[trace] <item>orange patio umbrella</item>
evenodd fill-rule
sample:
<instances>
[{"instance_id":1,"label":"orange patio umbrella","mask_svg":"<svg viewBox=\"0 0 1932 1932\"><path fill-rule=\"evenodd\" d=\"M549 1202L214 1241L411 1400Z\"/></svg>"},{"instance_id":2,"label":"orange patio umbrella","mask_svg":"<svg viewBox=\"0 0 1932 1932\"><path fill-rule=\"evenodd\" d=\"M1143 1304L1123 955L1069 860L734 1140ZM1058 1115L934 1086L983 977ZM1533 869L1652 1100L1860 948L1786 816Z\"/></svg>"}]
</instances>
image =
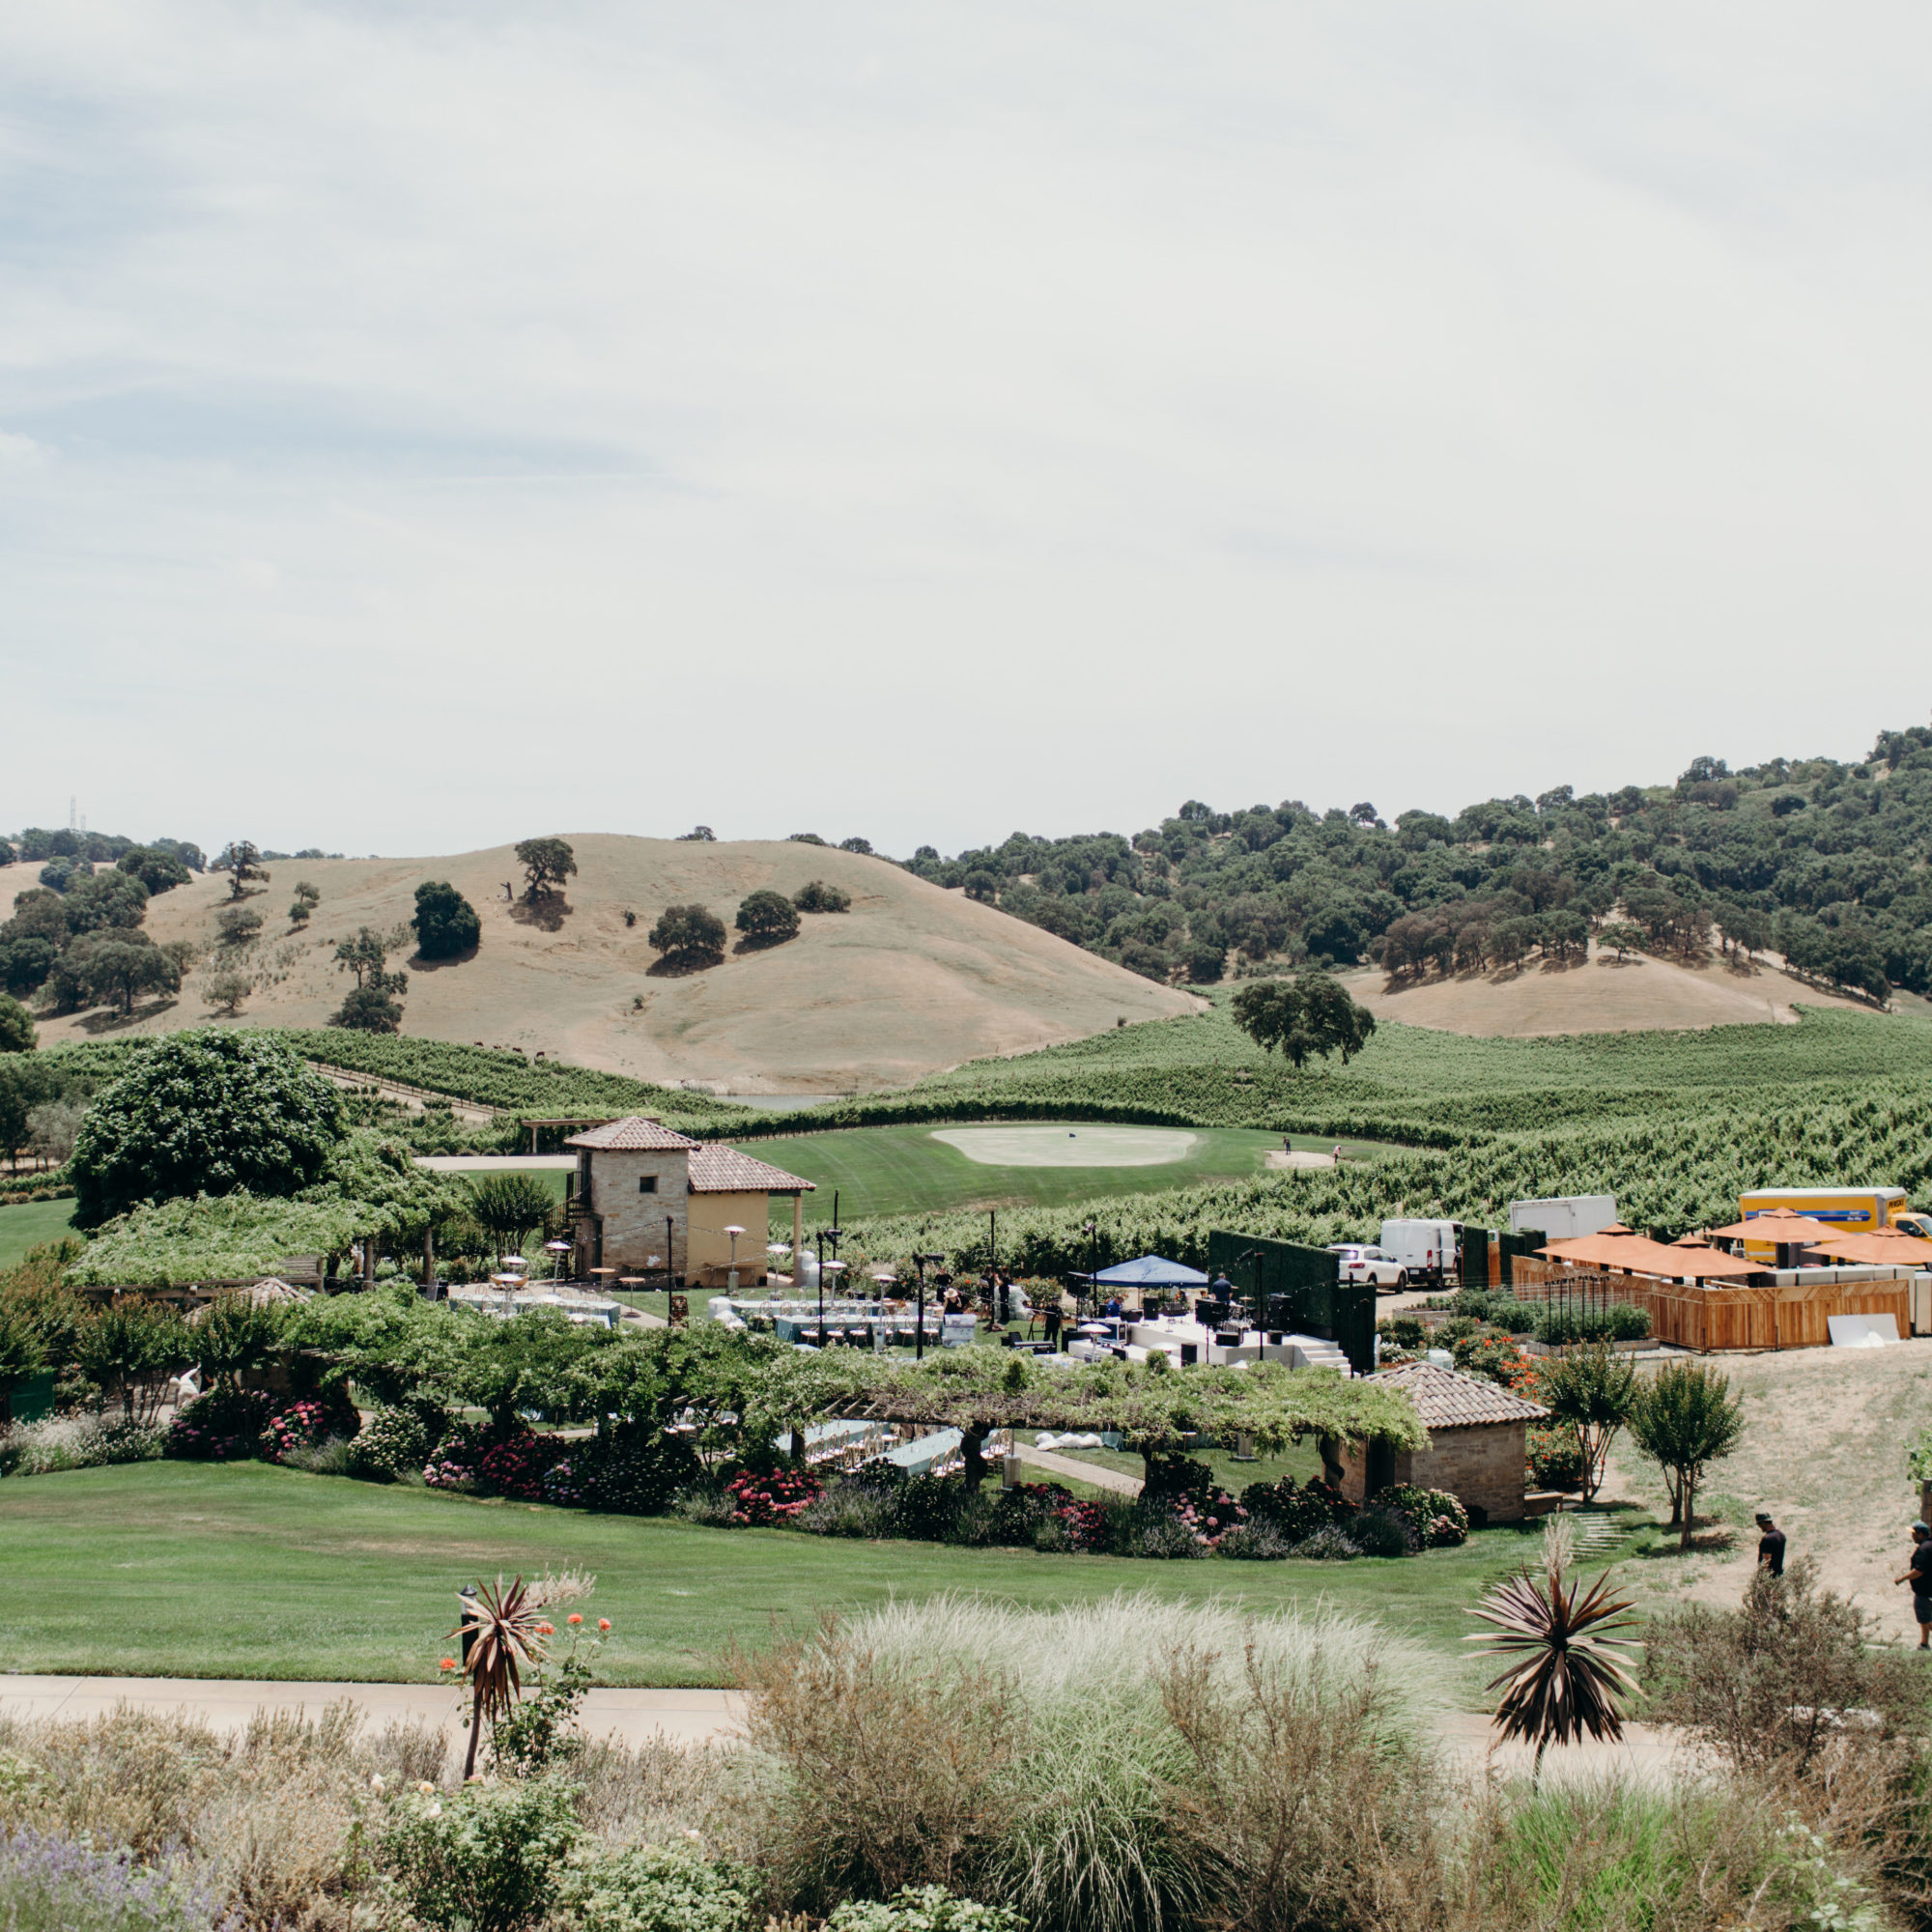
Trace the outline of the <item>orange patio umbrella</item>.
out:
<instances>
[{"instance_id":1,"label":"orange patio umbrella","mask_svg":"<svg viewBox=\"0 0 1932 1932\"><path fill-rule=\"evenodd\" d=\"M1674 1279L1731 1279L1758 1272L1760 1264L1707 1249L1701 1253L1631 1235L1608 1236L1600 1235L1554 1242L1540 1251L1548 1258L1586 1267L1624 1269Z\"/></svg>"},{"instance_id":2,"label":"orange patio umbrella","mask_svg":"<svg viewBox=\"0 0 1932 1932\"><path fill-rule=\"evenodd\" d=\"M1889 1229L1862 1233L1831 1235L1812 1244L1822 1253L1859 1264L1924 1267L1932 1266L1932 1242Z\"/></svg>"},{"instance_id":3,"label":"orange patio umbrella","mask_svg":"<svg viewBox=\"0 0 1932 1932\"><path fill-rule=\"evenodd\" d=\"M1838 1233L1830 1225L1800 1214L1775 1211L1709 1232L1713 1238L1748 1241L1774 1245L1814 1246Z\"/></svg>"}]
</instances>

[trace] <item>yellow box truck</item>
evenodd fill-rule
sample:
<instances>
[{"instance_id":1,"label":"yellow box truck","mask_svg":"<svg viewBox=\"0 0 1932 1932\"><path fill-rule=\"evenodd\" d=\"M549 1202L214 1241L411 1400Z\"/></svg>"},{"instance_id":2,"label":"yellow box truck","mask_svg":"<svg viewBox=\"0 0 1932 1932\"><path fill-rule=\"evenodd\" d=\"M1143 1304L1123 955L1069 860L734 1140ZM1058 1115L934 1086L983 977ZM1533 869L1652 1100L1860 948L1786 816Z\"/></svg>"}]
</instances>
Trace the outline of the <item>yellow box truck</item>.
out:
<instances>
[{"instance_id":1,"label":"yellow box truck","mask_svg":"<svg viewBox=\"0 0 1932 1932\"><path fill-rule=\"evenodd\" d=\"M1760 1189L1743 1194L1739 1200L1739 1219L1747 1220L1775 1211L1803 1215L1846 1233L1868 1233L1888 1225L1922 1238L1932 1239L1932 1215L1911 1208L1906 1190L1895 1187L1830 1188L1799 1187Z\"/></svg>"}]
</instances>

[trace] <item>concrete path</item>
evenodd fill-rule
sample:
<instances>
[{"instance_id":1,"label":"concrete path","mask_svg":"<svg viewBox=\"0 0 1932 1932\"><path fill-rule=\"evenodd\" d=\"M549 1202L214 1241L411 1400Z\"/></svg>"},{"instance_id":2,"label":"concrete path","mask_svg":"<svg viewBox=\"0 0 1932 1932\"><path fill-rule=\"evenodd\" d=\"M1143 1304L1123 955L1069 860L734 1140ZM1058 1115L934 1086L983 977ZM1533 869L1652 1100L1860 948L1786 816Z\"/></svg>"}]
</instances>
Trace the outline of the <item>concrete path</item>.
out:
<instances>
[{"instance_id":1,"label":"concrete path","mask_svg":"<svg viewBox=\"0 0 1932 1932\"><path fill-rule=\"evenodd\" d=\"M222 1733L240 1731L261 1710L304 1710L313 1718L330 1703L348 1700L359 1706L368 1723L379 1731L392 1721L423 1720L456 1730L465 1699L449 1684L429 1685L18 1675L0 1674L0 1712L14 1716L80 1720L111 1713L124 1704L148 1712L187 1711ZM661 1731L678 1742L696 1743L729 1733L743 1706L737 1694L719 1690L596 1688L589 1691L583 1707L583 1728L593 1736L614 1735L635 1747Z\"/></svg>"},{"instance_id":2,"label":"concrete path","mask_svg":"<svg viewBox=\"0 0 1932 1932\"><path fill-rule=\"evenodd\" d=\"M537 1155L470 1155L413 1156L413 1164L428 1171L448 1173L525 1172L574 1172L580 1163L574 1154Z\"/></svg>"},{"instance_id":3,"label":"concrete path","mask_svg":"<svg viewBox=\"0 0 1932 1932\"><path fill-rule=\"evenodd\" d=\"M1130 1497L1139 1496L1143 1487L1142 1481L1097 1464L1086 1463L1074 1458L1039 1450L1024 1443L1016 1443L1016 1451L1022 1461L1036 1465L1063 1478L1068 1478Z\"/></svg>"},{"instance_id":4,"label":"concrete path","mask_svg":"<svg viewBox=\"0 0 1932 1932\"><path fill-rule=\"evenodd\" d=\"M110 1714L124 1705L157 1714L186 1711L223 1734L242 1730L259 1710L304 1711L311 1717L345 1699L358 1705L369 1726L379 1731L392 1721L427 1721L460 1737L461 1693L448 1685L426 1685L15 1675L0 1675L0 1714L77 1721ZM613 1736L635 1748L659 1734L685 1745L730 1738L743 1714L739 1693L710 1689L603 1689L591 1690L583 1705L583 1728L594 1737ZM1619 1771L1652 1783L1694 1767L1692 1755L1671 1734L1648 1725L1631 1725L1622 1744L1556 1747L1546 1755L1542 1776L1568 1780ZM1465 1773L1480 1774L1487 1757L1504 1776L1528 1775L1534 1752L1523 1745L1495 1746L1489 1719L1477 1713L1448 1713L1437 1723L1450 1759Z\"/></svg>"}]
</instances>

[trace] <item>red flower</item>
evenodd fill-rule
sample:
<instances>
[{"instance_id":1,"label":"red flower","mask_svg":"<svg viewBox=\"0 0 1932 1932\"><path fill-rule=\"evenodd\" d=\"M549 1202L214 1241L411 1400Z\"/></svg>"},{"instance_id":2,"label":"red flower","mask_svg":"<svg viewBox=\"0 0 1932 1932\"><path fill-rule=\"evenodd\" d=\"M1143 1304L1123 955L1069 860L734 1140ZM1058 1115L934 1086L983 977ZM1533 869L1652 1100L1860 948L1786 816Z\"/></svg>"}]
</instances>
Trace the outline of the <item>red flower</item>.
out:
<instances>
[{"instance_id":1,"label":"red flower","mask_svg":"<svg viewBox=\"0 0 1932 1932\"><path fill-rule=\"evenodd\" d=\"M457 1669L459 1665L456 1659L445 1657L440 1661L440 1667L441 1671L446 1672Z\"/></svg>"},{"instance_id":2,"label":"red flower","mask_svg":"<svg viewBox=\"0 0 1932 1932\"><path fill-rule=\"evenodd\" d=\"M609 1632L611 1627L611 1621L607 1618L601 1618L597 1621L600 1632Z\"/></svg>"},{"instance_id":3,"label":"red flower","mask_svg":"<svg viewBox=\"0 0 1932 1932\"><path fill-rule=\"evenodd\" d=\"M567 1618L567 1623L572 1626L581 1625L583 1620L581 1613L571 1613Z\"/></svg>"}]
</instances>

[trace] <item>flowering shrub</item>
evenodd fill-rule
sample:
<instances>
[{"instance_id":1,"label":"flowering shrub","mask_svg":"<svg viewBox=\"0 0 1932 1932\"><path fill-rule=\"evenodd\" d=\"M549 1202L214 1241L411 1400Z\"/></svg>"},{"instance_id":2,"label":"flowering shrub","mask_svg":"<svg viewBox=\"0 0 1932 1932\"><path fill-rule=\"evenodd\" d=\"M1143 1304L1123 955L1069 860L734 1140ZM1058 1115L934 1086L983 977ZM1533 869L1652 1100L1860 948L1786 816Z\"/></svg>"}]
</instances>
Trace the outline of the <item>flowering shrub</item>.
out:
<instances>
[{"instance_id":1,"label":"flowering shrub","mask_svg":"<svg viewBox=\"0 0 1932 1932\"><path fill-rule=\"evenodd\" d=\"M478 1484L488 1492L522 1500L539 1500L544 1496L546 1472L556 1463L566 1458L574 1445L566 1439L523 1431L488 1447L476 1461L475 1473Z\"/></svg>"},{"instance_id":2,"label":"flowering shrub","mask_svg":"<svg viewBox=\"0 0 1932 1932\"><path fill-rule=\"evenodd\" d=\"M764 1474L746 1470L726 1487L733 1503L731 1521L739 1525L761 1526L786 1523L806 1509L824 1490L821 1481L808 1471L780 1468Z\"/></svg>"},{"instance_id":3,"label":"flowering shrub","mask_svg":"<svg viewBox=\"0 0 1932 1932\"><path fill-rule=\"evenodd\" d=\"M89 1841L16 1827L0 1831L0 1923L29 1932L41 1927L61 1932L239 1932L240 1918L219 1914L213 1892L185 1867L172 1861L145 1866L134 1861L131 1852L96 1849Z\"/></svg>"},{"instance_id":4,"label":"flowering shrub","mask_svg":"<svg viewBox=\"0 0 1932 1932\"><path fill-rule=\"evenodd\" d=\"M1459 1546L1466 1541L1469 1528L1467 1511L1452 1492L1411 1485L1398 1485L1381 1490L1372 1500L1376 1507L1404 1519L1419 1547L1435 1548Z\"/></svg>"},{"instance_id":5,"label":"flowering shrub","mask_svg":"<svg viewBox=\"0 0 1932 1932\"><path fill-rule=\"evenodd\" d=\"M169 1458L198 1460L247 1460L261 1453L261 1439L275 1399L264 1392L218 1385L178 1408L168 1429L162 1453Z\"/></svg>"},{"instance_id":6,"label":"flowering shrub","mask_svg":"<svg viewBox=\"0 0 1932 1932\"><path fill-rule=\"evenodd\" d=\"M1108 1524L1108 1513L1104 1503L1075 1498L1068 1494L1065 1501L1058 1506L1055 1513L1072 1549L1083 1552L1097 1551L1105 1547Z\"/></svg>"},{"instance_id":7,"label":"flowering shrub","mask_svg":"<svg viewBox=\"0 0 1932 1932\"><path fill-rule=\"evenodd\" d=\"M639 1515L659 1515L669 1509L674 1494L699 1472L696 1455L682 1436L641 1437L618 1435L608 1438L582 1438L565 1442L542 1474L543 1499L555 1504Z\"/></svg>"},{"instance_id":8,"label":"flowering shrub","mask_svg":"<svg viewBox=\"0 0 1932 1932\"><path fill-rule=\"evenodd\" d=\"M573 1788L554 1778L500 1783L478 1779L448 1795L429 1787L403 1794L391 1807L383 1838L384 1860L411 1914L432 1925L467 1924L475 1932L511 1932L539 1918L552 1901L554 1874L579 1838Z\"/></svg>"},{"instance_id":9,"label":"flowering shrub","mask_svg":"<svg viewBox=\"0 0 1932 1932\"><path fill-rule=\"evenodd\" d=\"M753 1923L748 1886L727 1868L708 1862L696 1851L639 1845L620 1851L574 1856L557 1876L557 1900L569 1913L569 1922L581 1932L737 1932Z\"/></svg>"},{"instance_id":10,"label":"flowering shrub","mask_svg":"<svg viewBox=\"0 0 1932 1932\"><path fill-rule=\"evenodd\" d=\"M419 1473L447 1430L447 1416L440 1406L430 1402L415 1401L381 1407L369 1418L352 1443L348 1459L349 1473L365 1481L392 1481L406 1472Z\"/></svg>"},{"instance_id":11,"label":"flowering shrub","mask_svg":"<svg viewBox=\"0 0 1932 1932\"><path fill-rule=\"evenodd\" d=\"M1534 1399L1537 1370L1534 1361L1506 1334L1479 1333L1458 1340L1453 1347L1453 1361L1458 1370L1484 1377L1526 1398Z\"/></svg>"},{"instance_id":12,"label":"flowering shrub","mask_svg":"<svg viewBox=\"0 0 1932 1932\"><path fill-rule=\"evenodd\" d=\"M1530 1474L1540 1489L1569 1491L1580 1488L1583 1478L1582 1455L1574 1431L1566 1426L1529 1428L1526 1439L1526 1459Z\"/></svg>"},{"instance_id":13,"label":"flowering shrub","mask_svg":"<svg viewBox=\"0 0 1932 1932\"><path fill-rule=\"evenodd\" d=\"M828 1922L827 1932L1023 1932L1025 1920L1009 1908L983 1904L955 1895L936 1884L919 1888L905 1888L889 1903L850 1900L837 1908Z\"/></svg>"},{"instance_id":14,"label":"flowering shrub","mask_svg":"<svg viewBox=\"0 0 1932 1932\"><path fill-rule=\"evenodd\" d=\"M1240 1498L1251 1519L1273 1526L1292 1543L1299 1543L1329 1526L1345 1527L1359 1513L1356 1505L1330 1485L1318 1481L1298 1486L1293 1477L1285 1477L1275 1484L1259 1483L1248 1486Z\"/></svg>"},{"instance_id":15,"label":"flowering shrub","mask_svg":"<svg viewBox=\"0 0 1932 1932\"><path fill-rule=\"evenodd\" d=\"M1248 1516L1247 1509L1225 1492L1211 1491L1204 1497L1183 1495L1173 1504L1176 1520L1207 1549L1214 1549L1225 1533L1246 1522Z\"/></svg>"},{"instance_id":16,"label":"flowering shrub","mask_svg":"<svg viewBox=\"0 0 1932 1932\"><path fill-rule=\"evenodd\" d=\"M33 1423L17 1424L0 1435L0 1477L40 1475L94 1466L156 1459L163 1454L166 1434L157 1424L125 1421L118 1416L59 1416Z\"/></svg>"},{"instance_id":17,"label":"flowering shrub","mask_svg":"<svg viewBox=\"0 0 1932 1932\"><path fill-rule=\"evenodd\" d=\"M359 1427L359 1416L346 1398L298 1400L280 1412L271 1416L257 1437L262 1459L278 1463L298 1450L313 1450L326 1441L353 1437Z\"/></svg>"}]
</instances>

